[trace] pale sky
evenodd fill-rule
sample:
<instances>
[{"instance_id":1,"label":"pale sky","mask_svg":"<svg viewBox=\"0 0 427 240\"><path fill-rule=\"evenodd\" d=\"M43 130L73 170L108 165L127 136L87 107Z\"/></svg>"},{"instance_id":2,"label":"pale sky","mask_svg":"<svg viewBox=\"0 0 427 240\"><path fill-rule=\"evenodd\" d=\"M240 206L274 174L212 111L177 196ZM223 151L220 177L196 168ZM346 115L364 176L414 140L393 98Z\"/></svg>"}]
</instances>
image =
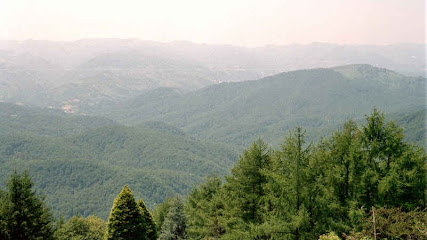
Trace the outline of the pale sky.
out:
<instances>
[{"instance_id":1,"label":"pale sky","mask_svg":"<svg viewBox=\"0 0 427 240\"><path fill-rule=\"evenodd\" d=\"M165 42L179 40L185 40L200 43L241 45L246 46L259 46L271 44L280 45L284 44L320 42L348 44L367 44L424 43L426 29L425 0L208 0L66 0L0 0L0 40L24 40L28 39L51 40L75 40L89 38L133 38Z\"/></svg>"}]
</instances>

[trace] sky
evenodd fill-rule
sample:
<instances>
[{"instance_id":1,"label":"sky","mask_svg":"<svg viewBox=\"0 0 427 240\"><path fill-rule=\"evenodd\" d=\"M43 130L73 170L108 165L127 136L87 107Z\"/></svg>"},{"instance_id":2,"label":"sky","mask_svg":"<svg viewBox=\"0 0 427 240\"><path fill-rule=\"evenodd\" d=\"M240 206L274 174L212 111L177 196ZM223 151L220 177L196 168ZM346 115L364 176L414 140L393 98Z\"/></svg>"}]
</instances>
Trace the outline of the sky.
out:
<instances>
[{"instance_id":1,"label":"sky","mask_svg":"<svg viewBox=\"0 0 427 240\"><path fill-rule=\"evenodd\" d=\"M296 44L305 44L316 42L347 44L370 44L425 43L426 31L426 16L425 0L220 0L52 0L0 0L0 40L24 40L28 39L69 41L90 38L131 38L164 42L175 41L190 41L198 43L219 44L228 44L244 46L254 46Z\"/></svg>"}]
</instances>

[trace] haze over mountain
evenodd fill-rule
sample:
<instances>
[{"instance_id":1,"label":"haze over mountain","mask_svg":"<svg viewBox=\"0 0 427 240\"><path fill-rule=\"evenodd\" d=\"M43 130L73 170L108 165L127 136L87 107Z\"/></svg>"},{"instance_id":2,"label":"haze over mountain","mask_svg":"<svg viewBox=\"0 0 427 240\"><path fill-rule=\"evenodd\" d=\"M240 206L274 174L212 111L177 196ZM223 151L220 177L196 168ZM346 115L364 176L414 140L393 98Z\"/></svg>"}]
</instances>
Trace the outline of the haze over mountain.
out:
<instances>
[{"instance_id":1,"label":"haze over mountain","mask_svg":"<svg viewBox=\"0 0 427 240\"><path fill-rule=\"evenodd\" d=\"M144 198L148 205L152 206L175 194L186 195L196 183L200 183L206 174L217 173L221 175L227 174L231 165L235 162L239 151L260 136L277 146L289 130L301 125L307 132L308 142L327 135L350 118L360 119L376 106L383 110L404 127L408 140L425 146L426 127L425 123L425 77L408 77L392 71L367 65L348 65L337 67L285 72L253 81L222 83L195 90L171 88L159 88L144 90L138 96L126 95L122 98L113 98L108 104L88 106L82 109L93 116L82 116L78 114L67 114L57 109L41 109L28 104L21 106L11 103L0 103L0 180L2 184L12 169L28 169L36 182L36 188L47 196L46 200L57 215L61 214L67 217L78 214L84 216L94 214L106 218L115 193L125 184L131 184L136 196ZM129 54L132 61L115 63L115 66L140 66L136 60L140 55ZM100 60L94 65L111 68L111 63ZM81 69L92 68L91 61L86 65L79 65ZM92 101L94 95L89 94L86 101Z\"/></svg>"},{"instance_id":2,"label":"haze over mountain","mask_svg":"<svg viewBox=\"0 0 427 240\"><path fill-rule=\"evenodd\" d=\"M348 65L326 69L301 70L282 73L258 80L235 83L222 83L187 93L183 93L175 89L165 88L149 91L136 98L117 105L114 110L107 111L102 115L126 124L134 125L149 120L163 121L179 128L199 138L225 142L232 144L246 146L260 136L272 143L278 143L283 137L283 133L297 126L302 126L314 137L322 136L343 122L351 118L358 118L370 112L375 106L389 113L406 113L424 109L425 103L425 78L419 77L408 77L386 69L377 68L369 65Z\"/></svg>"},{"instance_id":3,"label":"haze over mountain","mask_svg":"<svg viewBox=\"0 0 427 240\"><path fill-rule=\"evenodd\" d=\"M321 0L227 0L205 1L78 0L70 1L46 0L0 0L0 240L33 239L66 240L88 239L92 240L251 239L300 240L323 239L427 239L427 109L426 86L427 80L426 3L419 0Z\"/></svg>"},{"instance_id":4,"label":"haze over mountain","mask_svg":"<svg viewBox=\"0 0 427 240\"><path fill-rule=\"evenodd\" d=\"M405 44L382 46L357 46L313 43L308 45L271 46L256 48L248 48L225 45L211 45L182 42L163 43L134 40L99 39L70 42L33 41L18 42L14 41L0 42L0 100L7 103L0 103L0 179L2 183L13 169L28 169L36 182L36 188L47 196L46 200L57 215L61 214L65 216L95 214L105 218L115 193L125 184L131 184L137 196L142 197L151 207L172 195L185 195L208 174L215 173L224 176L237 158L238 152L260 137L276 147L290 130L300 125L306 130L309 143L327 135L353 117L358 122L376 106L404 127L407 139L426 147L425 94L425 74L423 49L425 45Z\"/></svg>"},{"instance_id":5,"label":"haze over mountain","mask_svg":"<svg viewBox=\"0 0 427 240\"><path fill-rule=\"evenodd\" d=\"M37 41L0 41L0 100L4 101L29 103L44 107L64 108L73 112L83 112L92 107L100 107L137 96L147 90L163 87L177 88L186 91L194 90L220 82L234 82L259 79L280 72L300 69L333 67L341 65L362 63L393 70L408 75L416 76L425 75L424 44L400 44L383 46L367 45L343 45L316 43L304 45L270 46L254 48L239 47L228 45L216 45L196 44L189 42L174 42L166 43L118 39L92 39L69 42Z\"/></svg>"}]
</instances>

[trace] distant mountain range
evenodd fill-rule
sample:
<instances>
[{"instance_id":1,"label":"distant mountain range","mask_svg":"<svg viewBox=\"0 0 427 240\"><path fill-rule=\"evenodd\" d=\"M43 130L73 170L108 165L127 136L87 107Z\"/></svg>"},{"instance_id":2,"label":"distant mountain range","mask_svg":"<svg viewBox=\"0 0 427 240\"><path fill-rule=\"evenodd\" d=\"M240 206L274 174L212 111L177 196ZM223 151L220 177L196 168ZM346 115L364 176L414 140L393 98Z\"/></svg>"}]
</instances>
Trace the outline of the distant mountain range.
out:
<instances>
[{"instance_id":1,"label":"distant mountain range","mask_svg":"<svg viewBox=\"0 0 427 240\"><path fill-rule=\"evenodd\" d=\"M131 40L102 39L70 42L26 41L22 42L0 41L0 102L0 153L0 186L13 170L29 169L38 190L46 195L46 200L56 214L65 216L94 214L106 218L114 198L125 183L131 185L137 198L143 197L150 207L175 194L185 195L208 174L216 173L222 176L227 173L243 148L260 136L273 145L279 145L290 129L300 126L307 131L308 142L328 135L350 119L361 121L375 106L404 127L407 140L426 147L426 104L425 90L426 78L417 75L424 75L424 45L356 46L323 44L272 46L257 48L196 44L186 42L160 43Z\"/></svg>"},{"instance_id":2,"label":"distant mountain range","mask_svg":"<svg viewBox=\"0 0 427 240\"><path fill-rule=\"evenodd\" d=\"M304 45L270 46L254 48L248 48L225 45L196 44L189 42L176 42L164 43L125 39L91 39L70 42L34 41L0 41L0 101L29 103L44 107L50 106L72 112L86 112L89 108L102 106L135 97L147 90L163 87L177 88L187 92L221 82L235 82L260 79L264 77L286 71L314 68L326 68L342 65L362 63L393 70L403 74L414 76L422 76L426 74L424 51L426 45L402 44L382 46L368 45L343 45L316 43Z\"/></svg>"},{"instance_id":3,"label":"distant mountain range","mask_svg":"<svg viewBox=\"0 0 427 240\"><path fill-rule=\"evenodd\" d=\"M425 78L419 77L408 77L389 70L378 68L368 65L348 65L327 69L319 69L292 71L275 75L258 80L234 83L222 83L187 93L183 93L175 89L165 88L149 91L136 98L118 104L110 110L106 110L96 113L115 120L125 124L133 125L148 121L162 121L175 126L198 138L246 146L260 136L273 143L278 143L287 131L297 126L303 126L313 138L324 136L348 119L353 118L359 119L376 107L388 113L406 113L425 109Z\"/></svg>"}]
</instances>

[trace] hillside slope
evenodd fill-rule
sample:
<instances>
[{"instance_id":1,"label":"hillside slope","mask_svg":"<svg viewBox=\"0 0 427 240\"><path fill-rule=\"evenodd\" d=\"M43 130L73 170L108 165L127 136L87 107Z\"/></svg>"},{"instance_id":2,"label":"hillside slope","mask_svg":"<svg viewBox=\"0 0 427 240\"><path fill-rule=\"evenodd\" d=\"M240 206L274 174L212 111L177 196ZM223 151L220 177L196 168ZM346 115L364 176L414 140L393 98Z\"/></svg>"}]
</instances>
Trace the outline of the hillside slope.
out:
<instances>
[{"instance_id":1,"label":"hillside slope","mask_svg":"<svg viewBox=\"0 0 427 240\"><path fill-rule=\"evenodd\" d=\"M255 81L236 83L225 83L219 84L188 93L180 93L173 89L160 89L144 94L133 100L124 102L103 115L123 123L132 125L151 120L164 121L198 138L207 139L241 145L246 145L259 136L263 137L270 142L278 143L287 131L296 126L301 126L307 129L312 137L318 137L326 134L344 121L351 118L358 118L370 112L375 106L386 112L407 112L421 108L425 106L424 78L407 77L389 70L377 68L367 65L350 65L329 69L322 69L302 70L283 73Z\"/></svg>"},{"instance_id":2,"label":"hillside slope","mask_svg":"<svg viewBox=\"0 0 427 240\"><path fill-rule=\"evenodd\" d=\"M221 82L238 82L258 79L282 72L300 69L325 68L349 64L367 63L378 67L382 67L413 76L426 76L424 51L426 44L362 45L344 45L321 43L302 45L270 46L250 48L227 45L212 45L187 42L171 42L167 43L144 41L133 39L84 39L78 41L60 42L36 40L18 41L0 41L0 101L29 103L44 107L66 108L74 112L84 113L129 99L143 93L143 91L161 87L171 87L186 91L193 90Z\"/></svg>"},{"instance_id":3,"label":"hillside slope","mask_svg":"<svg viewBox=\"0 0 427 240\"><path fill-rule=\"evenodd\" d=\"M144 198L149 206L163 201L165 197L177 194L187 194L191 187L200 182L205 175L215 173L222 175L227 173L229 168L237 157L237 152L231 147L220 144L198 141L189 137L184 133L163 123L153 122L135 127L121 126L101 118L67 115L54 111L23 107L10 104L0 104L3 110L0 118L3 124L0 128L0 184L4 183L7 177L15 169L20 171L27 169L34 178L37 190L46 195L46 200L56 215L70 216L95 214L104 218L108 216L111 203L119 190L126 184L130 184L136 195Z\"/></svg>"}]
</instances>

